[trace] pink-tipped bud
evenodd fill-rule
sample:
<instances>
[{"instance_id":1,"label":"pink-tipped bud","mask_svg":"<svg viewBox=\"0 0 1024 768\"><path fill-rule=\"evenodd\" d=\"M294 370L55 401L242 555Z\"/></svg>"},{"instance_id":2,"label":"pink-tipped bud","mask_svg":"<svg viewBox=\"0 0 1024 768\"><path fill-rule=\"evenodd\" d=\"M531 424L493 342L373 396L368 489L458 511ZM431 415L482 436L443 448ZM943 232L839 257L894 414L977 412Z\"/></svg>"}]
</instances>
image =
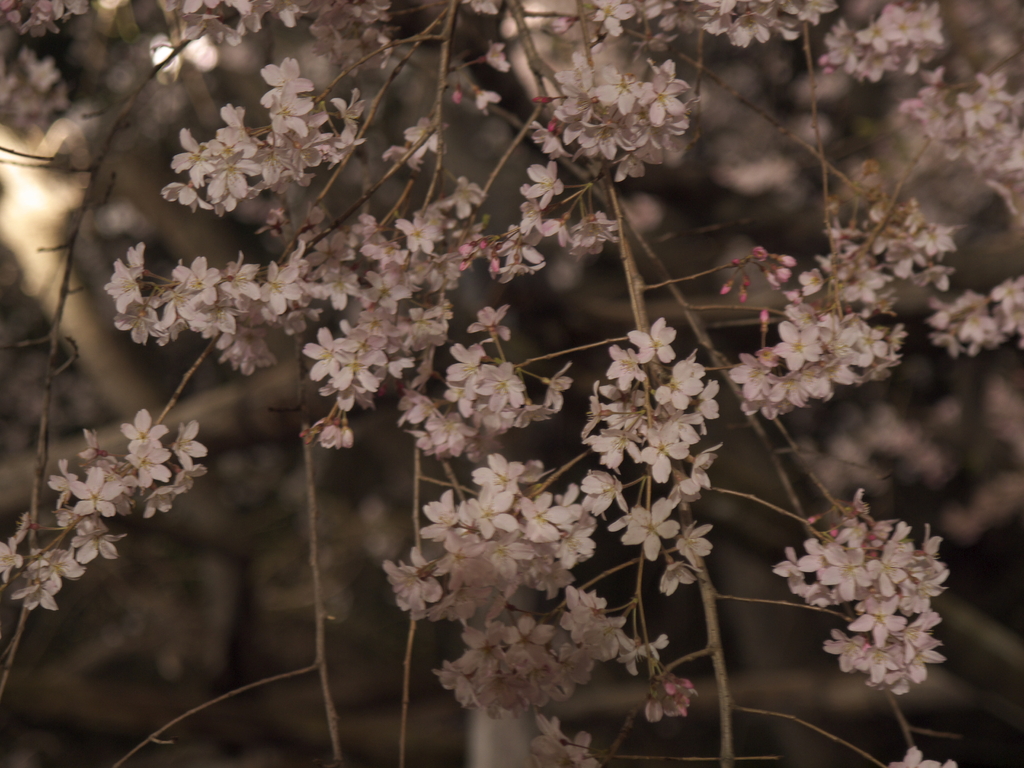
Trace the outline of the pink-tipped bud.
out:
<instances>
[{"instance_id":1,"label":"pink-tipped bud","mask_svg":"<svg viewBox=\"0 0 1024 768\"><path fill-rule=\"evenodd\" d=\"M457 105L461 104L463 96L461 85L458 85L454 91L452 95L452 101Z\"/></svg>"},{"instance_id":2,"label":"pink-tipped bud","mask_svg":"<svg viewBox=\"0 0 1024 768\"><path fill-rule=\"evenodd\" d=\"M533 103L547 104L552 102L554 100L553 97L545 96L537 96L532 99Z\"/></svg>"},{"instance_id":3,"label":"pink-tipped bud","mask_svg":"<svg viewBox=\"0 0 1024 768\"><path fill-rule=\"evenodd\" d=\"M489 267L489 270L492 275L497 275L500 270L500 265L499 261L496 257L491 259Z\"/></svg>"},{"instance_id":4,"label":"pink-tipped bud","mask_svg":"<svg viewBox=\"0 0 1024 768\"><path fill-rule=\"evenodd\" d=\"M762 309L759 314L760 322L762 326L767 326L769 319L769 313L767 309Z\"/></svg>"},{"instance_id":5,"label":"pink-tipped bud","mask_svg":"<svg viewBox=\"0 0 1024 768\"><path fill-rule=\"evenodd\" d=\"M350 426L346 424L341 429L340 445L344 448L351 448L354 443L354 433Z\"/></svg>"},{"instance_id":6,"label":"pink-tipped bud","mask_svg":"<svg viewBox=\"0 0 1024 768\"><path fill-rule=\"evenodd\" d=\"M751 255L758 261L764 261L769 255L767 251L763 246L757 246L752 249Z\"/></svg>"},{"instance_id":7,"label":"pink-tipped bud","mask_svg":"<svg viewBox=\"0 0 1024 768\"><path fill-rule=\"evenodd\" d=\"M740 259L736 258L735 258L730 262L735 266L740 266L741 264Z\"/></svg>"},{"instance_id":8,"label":"pink-tipped bud","mask_svg":"<svg viewBox=\"0 0 1024 768\"><path fill-rule=\"evenodd\" d=\"M731 281L722 286L720 290L720 295L726 295L731 291L732 287L732 283Z\"/></svg>"}]
</instances>

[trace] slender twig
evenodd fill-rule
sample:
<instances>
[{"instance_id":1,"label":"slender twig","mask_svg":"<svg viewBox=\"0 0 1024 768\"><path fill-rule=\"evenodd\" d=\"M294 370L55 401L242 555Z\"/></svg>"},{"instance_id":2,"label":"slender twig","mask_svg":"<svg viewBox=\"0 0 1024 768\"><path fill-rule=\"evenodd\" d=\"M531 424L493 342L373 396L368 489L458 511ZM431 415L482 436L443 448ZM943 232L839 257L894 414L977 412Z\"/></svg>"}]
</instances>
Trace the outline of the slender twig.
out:
<instances>
[{"instance_id":1,"label":"slender twig","mask_svg":"<svg viewBox=\"0 0 1024 768\"><path fill-rule=\"evenodd\" d=\"M695 228L683 231L666 233L654 239L658 243L663 243L673 239L702 234L706 234L722 230L727 228L754 223L757 219L753 216Z\"/></svg>"},{"instance_id":2,"label":"slender twig","mask_svg":"<svg viewBox=\"0 0 1024 768\"><path fill-rule=\"evenodd\" d=\"M814 731L837 743L842 745L855 752L880 768L887 768L885 764L881 762L865 751L835 735L796 716L783 713L739 706L734 707L737 711L776 717L793 721Z\"/></svg>"},{"instance_id":3,"label":"slender twig","mask_svg":"<svg viewBox=\"0 0 1024 768\"><path fill-rule=\"evenodd\" d=\"M321 691L332 748L334 764L341 765L342 755L337 711L333 701L326 655L325 627L327 618L327 612L324 598L319 555L319 512L315 478L313 442L302 440L307 509L307 521L309 541L308 558L312 579L314 609L316 666L319 673ZM302 434L307 433L310 428L310 421L306 399L305 370L300 344L296 344L296 353L299 364L298 396L303 415Z\"/></svg>"},{"instance_id":4,"label":"slender twig","mask_svg":"<svg viewBox=\"0 0 1024 768\"><path fill-rule=\"evenodd\" d=\"M838 252L830 220L828 163L826 157L819 124L815 70L810 41L810 26L808 22L803 23L803 45L809 80L812 127L814 133L821 170L824 226L830 245L830 257L833 261L832 274L836 273L834 261Z\"/></svg>"},{"instance_id":5,"label":"slender twig","mask_svg":"<svg viewBox=\"0 0 1024 768\"><path fill-rule=\"evenodd\" d=\"M217 338L219 337L215 336L185 374L163 410L154 424L162 424L169 412L179 400L185 388L200 366L216 347Z\"/></svg>"},{"instance_id":6,"label":"slender twig","mask_svg":"<svg viewBox=\"0 0 1024 768\"><path fill-rule=\"evenodd\" d=\"M709 656L713 653L713 649L709 647L704 648L674 660L664 666L664 672L670 672L677 667L703 657Z\"/></svg>"},{"instance_id":7,"label":"slender twig","mask_svg":"<svg viewBox=\"0 0 1024 768\"><path fill-rule=\"evenodd\" d=\"M682 277L669 279L657 283L646 285L644 290L652 290L670 285L695 279L722 271L737 268L732 264L726 264Z\"/></svg>"},{"instance_id":8,"label":"slender twig","mask_svg":"<svg viewBox=\"0 0 1024 768\"><path fill-rule=\"evenodd\" d=\"M552 359L577 352L607 345L613 343L628 341L628 336L625 336L606 339L602 341L578 346L562 350L548 354L528 359L515 365L516 368L521 368L540 361Z\"/></svg>"},{"instance_id":9,"label":"slender twig","mask_svg":"<svg viewBox=\"0 0 1024 768\"><path fill-rule=\"evenodd\" d=\"M716 601L717 591L714 587L704 562L698 557L697 575L705 617L707 636L707 647L710 651L718 695L718 703L720 723L720 768L731 768L734 760L733 728L732 724L733 704L731 692L728 683L728 675L718 617Z\"/></svg>"},{"instance_id":10,"label":"slender twig","mask_svg":"<svg viewBox=\"0 0 1024 768\"><path fill-rule=\"evenodd\" d=\"M484 195L487 195L495 180L515 151L523 141L532 124L539 116L544 106L538 104L528 119L524 122L522 126L499 160L496 166L492 169L483 188Z\"/></svg>"},{"instance_id":11,"label":"slender twig","mask_svg":"<svg viewBox=\"0 0 1024 768\"><path fill-rule=\"evenodd\" d=\"M410 686L413 648L417 622L410 618L406 647L403 663L403 672L401 714L399 741L399 768L405 768L408 724L408 718L410 699Z\"/></svg>"},{"instance_id":12,"label":"slender twig","mask_svg":"<svg viewBox=\"0 0 1024 768\"><path fill-rule=\"evenodd\" d=\"M768 604L799 608L825 613L835 616L845 621L850 619L843 614L829 609L806 604L780 600L753 598L728 595L719 593L715 597L720 600L730 600L744 602Z\"/></svg>"},{"instance_id":13,"label":"slender twig","mask_svg":"<svg viewBox=\"0 0 1024 768\"><path fill-rule=\"evenodd\" d=\"M22 152L2 146L0 146L0 152L10 154L22 158L42 161L51 162L57 158L54 156L40 156ZM36 168L41 166L32 166Z\"/></svg>"},{"instance_id":14,"label":"slender twig","mask_svg":"<svg viewBox=\"0 0 1024 768\"><path fill-rule=\"evenodd\" d=\"M911 727L891 690L886 690L885 695L893 711L902 733L907 747L912 749L915 745Z\"/></svg>"},{"instance_id":15,"label":"slender twig","mask_svg":"<svg viewBox=\"0 0 1024 768\"><path fill-rule=\"evenodd\" d=\"M23 605L20 611L19 616L18 623L14 633L3 653L4 662L3 667L2 674L0 674L0 699L2 699L11 671L15 657L27 624L27 620L30 610Z\"/></svg>"},{"instance_id":16,"label":"slender twig","mask_svg":"<svg viewBox=\"0 0 1024 768\"><path fill-rule=\"evenodd\" d=\"M509 11L516 25L520 42L536 82L537 92L541 94L545 92L544 83L545 77L554 82L554 70L538 53L533 41L533 35L526 22L522 5L518 0L511 0L508 4Z\"/></svg>"},{"instance_id":17,"label":"slender twig","mask_svg":"<svg viewBox=\"0 0 1024 768\"><path fill-rule=\"evenodd\" d=\"M806 519L772 503L752 494L712 486L709 490L750 500L797 521L814 535L820 537L822 534L811 527Z\"/></svg>"},{"instance_id":18,"label":"slender twig","mask_svg":"<svg viewBox=\"0 0 1024 768\"><path fill-rule=\"evenodd\" d=\"M148 744L152 742L157 742L160 736L169 729L195 714L221 702L258 687L312 672L318 668L318 664L314 663L305 667L288 672L264 678L242 686L203 703L189 710L168 722L152 733L116 762L111 768L120 768L133 756Z\"/></svg>"},{"instance_id":19,"label":"slender twig","mask_svg":"<svg viewBox=\"0 0 1024 768\"><path fill-rule=\"evenodd\" d=\"M401 717L399 740L399 768L405 768L408 722L408 714L410 699L412 657L416 627L416 621L410 617L405 654L403 660L403 677ZM419 521L421 499L420 494L420 483L423 478L421 472L421 452L418 447L414 447L413 461L414 475L413 482L412 523L415 545L418 550L421 545L421 537Z\"/></svg>"},{"instance_id":20,"label":"slender twig","mask_svg":"<svg viewBox=\"0 0 1024 768\"><path fill-rule=\"evenodd\" d=\"M552 484L580 461L592 454L589 449L582 452L564 464L544 479L542 483L531 489L529 494L531 498L535 498L546 490Z\"/></svg>"},{"instance_id":21,"label":"slender twig","mask_svg":"<svg viewBox=\"0 0 1024 768\"><path fill-rule=\"evenodd\" d=\"M450 63L455 23L457 19L460 0L450 0L444 29L442 33L441 52L439 58L435 100L432 115L438 126L436 132L437 144L435 169L428 190L424 199L424 204L430 204L436 191L440 195L440 186L444 163L444 131L439 129L443 122L443 115L444 95L447 88L447 80Z\"/></svg>"},{"instance_id":22,"label":"slender twig","mask_svg":"<svg viewBox=\"0 0 1024 768\"><path fill-rule=\"evenodd\" d=\"M452 466L448 460L441 462L442 466L460 502L466 502L465 489L459 482Z\"/></svg>"},{"instance_id":23,"label":"slender twig","mask_svg":"<svg viewBox=\"0 0 1024 768\"><path fill-rule=\"evenodd\" d=\"M600 763L601 768L604 768L610 761L616 757L616 753L632 730L635 719L644 703L635 706L627 715L620 730L615 739Z\"/></svg>"}]
</instances>

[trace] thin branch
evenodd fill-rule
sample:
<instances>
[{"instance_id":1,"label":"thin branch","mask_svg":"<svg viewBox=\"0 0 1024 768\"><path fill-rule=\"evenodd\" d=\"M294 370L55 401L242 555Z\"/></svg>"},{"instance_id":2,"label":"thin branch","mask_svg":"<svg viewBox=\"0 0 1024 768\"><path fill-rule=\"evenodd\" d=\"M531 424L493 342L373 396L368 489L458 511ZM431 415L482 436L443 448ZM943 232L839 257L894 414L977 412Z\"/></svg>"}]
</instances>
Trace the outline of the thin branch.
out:
<instances>
[{"instance_id":1,"label":"thin branch","mask_svg":"<svg viewBox=\"0 0 1024 768\"><path fill-rule=\"evenodd\" d=\"M825 608L801 603L779 600L752 598L729 595L718 593L715 597L720 600L730 600L742 602L759 603L799 608L825 613L835 616L845 621L849 621L850 618L841 613Z\"/></svg>"},{"instance_id":2,"label":"thin branch","mask_svg":"<svg viewBox=\"0 0 1024 768\"><path fill-rule=\"evenodd\" d=\"M321 691L332 748L333 761L339 766L342 762L342 756L337 711L335 707L331 690L326 655L325 627L327 614L324 598L319 559L318 521L319 513L315 479L313 445L312 441L302 440L303 450L307 508L307 521L309 541L308 560L311 572L314 604L316 666L319 673ZM305 368L303 364L300 345L296 343L296 351L299 363L298 397L303 414L302 434L307 433L310 428L304 378Z\"/></svg>"},{"instance_id":3,"label":"thin branch","mask_svg":"<svg viewBox=\"0 0 1024 768\"><path fill-rule=\"evenodd\" d=\"M619 732L600 764L600 768L604 768L610 761L616 757L616 753L632 730L635 719L644 703L635 706L627 715Z\"/></svg>"},{"instance_id":4,"label":"thin branch","mask_svg":"<svg viewBox=\"0 0 1024 768\"><path fill-rule=\"evenodd\" d=\"M403 673L400 728L399 741L399 768L405 768L406 760L406 754L411 675L412 657L416 627L417 623L414 619L410 619L405 653L403 661Z\"/></svg>"},{"instance_id":5,"label":"thin branch","mask_svg":"<svg viewBox=\"0 0 1024 768\"><path fill-rule=\"evenodd\" d=\"M2 146L0 146L0 152L13 155L22 158L50 162L55 160L57 156L40 156L22 152ZM42 167L40 166L31 166L34 167Z\"/></svg>"},{"instance_id":6,"label":"thin branch","mask_svg":"<svg viewBox=\"0 0 1024 768\"><path fill-rule=\"evenodd\" d=\"M19 618L17 626L13 636L9 642L3 653L4 663L2 673L0 676L0 699L2 699L11 671L15 657L27 624L27 620L30 610L23 605L19 614Z\"/></svg>"},{"instance_id":7,"label":"thin branch","mask_svg":"<svg viewBox=\"0 0 1024 768\"><path fill-rule=\"evenodd\" d=\"M534 498L545 491L556 480L580 461L590 455L591 451L589 449L582 452L564 464L552 473L541 483L537 486L530 489L530 498Z\"/></svg>"},{"instance_id":8,"label":"thin branch","mask_svg":"<svg viewBox=\"0 0 1024 768\"><path fill-rule=\"evenodd\" d=\"M704 648L681 657L664 666L665 673L670 672L677 667L695 660L711 655L714 650L709 647Z\"/></svg>"},{"instance_id":9,"label":"thin branch","mask_svg":"<svg viewBox=\"0 0 1024 768\"><path fill-rule=\"evenodd\" d=\"M603 346L612 343L628 341L628 336L626 337L618 337L606 339L602 341L578 346L562 350L552 353L532 358L516 364L515 368L521 368L540 361L552 359L576 352Z\"/></svg>"},{"instance_id":10,"label":"thin branch","mask_svg":"<svg viewBox=\"0 0 1024 768\"><path fill-rule=\"evenodd\" d=\"M523 141L532 124L539 116L543 108L539 103L530 116L523 124L519 131L505 151L495 167L491 172L483 188L483 193L486 196L497 177L508 161L513 153Z\"/></svg>"},{"instance_id":11,"label":"thin branch","mask_svg":"<svg viewBox=\"0 0 1024 768\"><path fill-rule=\"evenodd\" d=\"M154 424L162 424L171 409L176 405L188 383L194 375L200 366L215 348L218 337L215 336L193 364L186 372L167 404Z\"/></svg>"},{"instance_id":12,"label":"thin branch","mask_svg":"<svg viewBox=\"0 0 1024 768\"><path fill-rule=\"evenodd\" d=\"M214 705L255 688L312 672L318 668L318 664L314 663L302 668L265 678L239 687L195 707L178 716L159 728L148 736L114 764L111 768L120 768L134 755L151 742L157 742L160 736L169 729L195 714Z\"/></svg>"},{"instance_id":13,"label":"thin branch","mask_svg":"<svg viewBox=\"0 0 1024 768\"><path fill-rule=\"evenodd\" d=\"M728 676L716 603L717 591L714 587L704 562L699 557L697 576L704 610L707 633L707 646L711 655L718 694L718 702L720 722L720 768L731 768L734 762L733 725L732 721L733 703L728 683Z\"/></svg>"},{"instance_id":14,"label":"thin branch","mask_svg":"<svg viewBox=\"0 0 1024 768\"><path fill-rule=\"evenodd\" d=\"M442 33L441 53L439 57L435 102L432 111L433 118L438 127L436 131L437 144L435 169L427 192L424 201L425 205L430 203L435 193L439 191L444 162L444 131L440 129L443 122L443 114L444 94L447 89L447 80L451 59L451 53L455 23L457 19L460 0L450 0L444 29Z\"/></svg>"},{"instance_id":15,"label":"thin branch","mask_svg":"<svg viewBox=\"0 0 1024 768\"><path fill-rule=\"evenodd\" d=\"M912 748L916 746L914 740L911 727L891 690L885 690L886 697L894 713L904 738L907 748Z\"/></svg>"},{"instance_id":16,"label":"thin branch","mask_svg":"<svg viewBox=\"0 0 1024 768\"><path fill-rule=\"evenodd\" d=\"M868 753L835 735L796 716L772 711L736 706L734 710L738 711L775 717L789 720L798 723L855 752L880 768L888 767Z\"/></svg>"},{"instance_id":17,"label":"thin branch","mask_svg":"<svg viewBox=\"0 0 1024 768\"><path fill-rule=\"evenodd\" d=\"M795 520L810 531L814 536L821 537L821 533L810 526L807 520L785 509L760 498L755 495L716 487L712 487L708 490L747 499Z\"/></svg>"}]
</instances>

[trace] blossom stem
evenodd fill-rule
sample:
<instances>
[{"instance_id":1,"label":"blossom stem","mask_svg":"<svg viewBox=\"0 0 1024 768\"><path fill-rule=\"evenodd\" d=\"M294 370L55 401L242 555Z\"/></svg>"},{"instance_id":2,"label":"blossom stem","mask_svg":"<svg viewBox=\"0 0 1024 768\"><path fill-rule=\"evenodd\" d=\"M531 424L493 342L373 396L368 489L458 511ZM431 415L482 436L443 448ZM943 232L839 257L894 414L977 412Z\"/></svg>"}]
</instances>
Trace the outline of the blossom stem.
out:
<instances>
[{"instance_id":1,"label":"blossom stem","mask_svg":"<svg viewBox=\"0 0 1024 768\"><path fill-rule=\"evenodd\" d=\"M886 765L865 751L835 735L796 716L772 711L745 707L737 705L733 707L736 711L782 718L798 723L855 752L880 768L886 768Z\"/></svg>"},{"instance_id":2,"label":"blossom stem","mask_svg":"<svg viewBox=\"0 0 1024 768\"><path fill-rule=\"evenodd\" d=\"M832 615L837 617L845 621L850 621L849 617L836 611L829 609L811 605L779 600L752 598L729 595L718 593L715 599L722 600L730 600L755 603L772 604L807 609Z\"/></svg>"},{"instance_id":3,"label":"blossom stem","mask_svg":"<svg viewBox=\"0 0 1024 768\"><path fill-rule=\"evenodd\" d=\"M258 680L227 692L213 699L207 701L189 710L163 725L140 742L112 766L112 768L120 768L133 756L148 744L152 742L156 742L163 733L193 715L221 702L258 687L283 680L303 675L316 670L319 666L314 663L305 667Z\"/></svg>"},{"instance_id":4,"label":"blossom stem","mask_svg":"<svg viewBox=\"0 0 1024 768\"><path fill-rule=\"evenodd\" d=\"M206 347L193 364L183 376L179 384L159 416L154 422L154 425L162 424L171 409L176 405L182 394L186 386L198 369L202 363L214 350L219 336L214 336Z\"/></svg>"}]
</instances>

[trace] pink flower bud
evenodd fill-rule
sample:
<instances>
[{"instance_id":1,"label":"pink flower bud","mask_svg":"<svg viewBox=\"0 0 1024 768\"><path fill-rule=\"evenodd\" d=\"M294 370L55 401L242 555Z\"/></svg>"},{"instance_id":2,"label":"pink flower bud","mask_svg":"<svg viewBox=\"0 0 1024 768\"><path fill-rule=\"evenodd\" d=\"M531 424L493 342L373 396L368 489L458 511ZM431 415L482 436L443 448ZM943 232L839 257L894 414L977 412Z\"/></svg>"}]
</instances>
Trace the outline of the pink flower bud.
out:
<instances>
[{"instance_id":1,"label":"pink flower bud","mask_svg":"<svg viewBox=\"0 0 1024 768\"><path fill-rule=\"evenodd\" d=\"M452 95L452 99L455 104L461 104L463 95L461 85L458 85Z\"/></svg>"}]
</instances>

